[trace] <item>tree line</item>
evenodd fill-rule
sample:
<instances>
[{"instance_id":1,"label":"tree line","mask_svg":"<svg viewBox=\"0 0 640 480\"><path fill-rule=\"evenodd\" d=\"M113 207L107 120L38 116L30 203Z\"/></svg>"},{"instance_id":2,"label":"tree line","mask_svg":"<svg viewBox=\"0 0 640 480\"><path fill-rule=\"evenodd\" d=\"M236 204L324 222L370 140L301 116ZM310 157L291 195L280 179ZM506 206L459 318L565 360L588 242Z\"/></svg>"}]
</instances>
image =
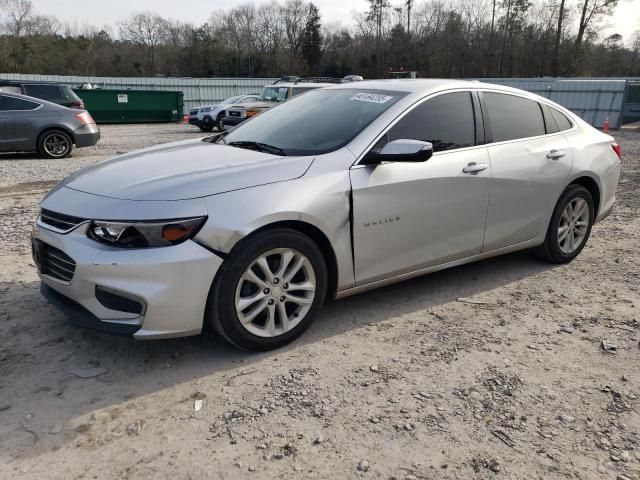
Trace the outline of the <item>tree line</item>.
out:
<instances>
[{"instance_id":1,"label":"tree line","mask_svg":"<svg viewBox=\"0 0 640 480\"><path fill-rule=\"evenodd\" d=\"M258 5L247 3L227 10L213 11L206 22L199 25L162 17L152 12L138 12L119 22L116 28L77 27L58 18L39 14L30 0L0 0L0 72L107 76L278 77L282 75L303 75L340 76L358 74L368 78L381 78L390 70L416 70L421 77L517 77L560 76L640 76L640 36L637 31L631 46L626 46L618 33L601 34L619 0L428 0L418 3L413 0L368 0L368 11L354 12L349 26L338 22L323 22L317 5L307 0L284 0Z\"/></svg>"}]
</instances>

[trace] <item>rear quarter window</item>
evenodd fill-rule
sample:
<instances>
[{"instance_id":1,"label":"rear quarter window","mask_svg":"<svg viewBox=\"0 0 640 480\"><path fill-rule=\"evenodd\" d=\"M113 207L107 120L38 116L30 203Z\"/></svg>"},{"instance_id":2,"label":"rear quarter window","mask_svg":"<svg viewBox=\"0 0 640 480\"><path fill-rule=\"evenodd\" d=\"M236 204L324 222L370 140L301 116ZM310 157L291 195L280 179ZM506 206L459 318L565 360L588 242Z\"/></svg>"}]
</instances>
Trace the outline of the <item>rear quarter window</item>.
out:
<instances>
[{"instance_id":1,"label":"rear quarter window","mask_svg":"<svg viewBox=\"0 0 640 480\"><path fill-rule=\"evenodd\" d=\"M33 109L37 108L40 104L26 100L14 97L6 96L2 96L0 99L0 110L9 111L34 110Z\"/></svg>"},{"instance_id":2,"label":"rear quarter window","mask_svg":"<svg viewBox=\"0 0 640 480\"><path fill-rule=\"evenodd\" d=\"M493 142L498 142L538 136L546 134L542 111L539 104L535 101L513 95L489 92L483 92L484 100L486 104L487 114L491 128Z\"/></svg>"},{"instance_id":3,"label":"rear quarter window","mask_svg":"<svg viewBox=\"0 0 640 480\"><path fill-rule=\"evenodd\" d=\"M569 119L563 113L556 109L552 107L548 107L550 111L552 116L558 125L559 131L563 131L571 129L573 125Z\"/></svg>"}]
</instances>

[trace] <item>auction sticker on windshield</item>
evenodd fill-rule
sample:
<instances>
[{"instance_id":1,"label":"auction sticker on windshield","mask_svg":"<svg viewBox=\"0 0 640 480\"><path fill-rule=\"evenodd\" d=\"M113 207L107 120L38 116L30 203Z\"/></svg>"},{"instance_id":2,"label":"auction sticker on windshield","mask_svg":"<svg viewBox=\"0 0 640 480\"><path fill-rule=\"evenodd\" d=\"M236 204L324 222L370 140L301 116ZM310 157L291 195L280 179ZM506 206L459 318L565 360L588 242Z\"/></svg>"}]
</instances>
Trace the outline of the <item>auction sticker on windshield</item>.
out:
<instances>
[{"instance_id":1,"label":"auction sticker on windshield","mask_svg":"<svg viewBox=\"0 0 640 480\"><path fill-rule=\"evenodd\" d=\"M373 103L378 103L380 104L385 103L394 97L386 95L371 93L358 93L349 99L352 101L359 101Z\"/></svg>"}]
</instances>

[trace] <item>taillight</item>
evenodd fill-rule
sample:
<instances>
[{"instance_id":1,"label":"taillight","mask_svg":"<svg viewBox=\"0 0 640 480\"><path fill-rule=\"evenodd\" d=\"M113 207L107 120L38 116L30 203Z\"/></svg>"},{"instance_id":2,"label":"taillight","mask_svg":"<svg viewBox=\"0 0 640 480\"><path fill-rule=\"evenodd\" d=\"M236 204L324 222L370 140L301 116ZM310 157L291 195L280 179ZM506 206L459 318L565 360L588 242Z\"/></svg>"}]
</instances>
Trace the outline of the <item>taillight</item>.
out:
<instances>
[{"instance_id":1,"label":"taillight","mask_svg":"<svg viewBox=\"0 0 640 480\"><path fill-rule=\"evenodd\" d=\"M88 124L95 124L95 122L91 115L87 111L83 111L75 115L75 116L83 125Z\"/></svg>"},{"instance_id":2,"label":"taillight","mask_svg":"<svg viewBox=\"0 0 640 480\"><path fill-rule=\"evenodd\" d=\"M611 144L612 148L619 158L620 160L622 156L622 153L620 145L616 143L613 143Z\"/></svg>"},{"instance_id":3,"label":"taillight","mask_svg":"<svg viewBox=\"0 0 640 480\"><path fill-rule=\"evenodd\" d=\"M71 103L71 108L78 109L84 109L85 107L85 105L83 101L76 101Z\"/></svg>"}]
</instances>

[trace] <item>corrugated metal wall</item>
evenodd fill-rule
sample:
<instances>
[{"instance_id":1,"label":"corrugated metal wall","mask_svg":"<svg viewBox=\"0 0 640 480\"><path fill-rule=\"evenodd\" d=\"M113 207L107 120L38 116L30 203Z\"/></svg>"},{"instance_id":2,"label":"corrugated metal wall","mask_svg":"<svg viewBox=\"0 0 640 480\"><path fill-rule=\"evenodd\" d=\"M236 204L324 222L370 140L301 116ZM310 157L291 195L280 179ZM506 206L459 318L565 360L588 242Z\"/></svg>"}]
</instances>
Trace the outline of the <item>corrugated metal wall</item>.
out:
<instances>
[{"instance_id":1,"label":"corrugated metal wall","mask_svg":"<svg viewBox=\"0 0 640 480\"><path fill-rule=\"evenodd\" d=\"M497 78L493 79L477 79L483 82L492 83L519 88L546 97L572 111L593 126L600 128L608 115L611 128L619 128L622 121L622 112L626 94L627 79L595 79L581 78L573 79L551 78Z\"/></svg>"},{"instance_id":2,"label":"corrugated metal wall","mask_svg":"<svg viewBox=\"0 0 640 480\"><path fill-rule=\"evenodd\" d=\"M611 128L620 127L628 79L622 78L577 78L573 79L555 78L496 78L477 80L520 88L548 98L571 110L596 127L602 127L605 119L609 115ZM275 82L275 78L163 78L150 77L142 78L75 76L0 74L0 78L8 79L58 82L75 87L85 83L97 84L104 88L129 89L176 90L184 92L185 112L198 105L214 103L234 95L254 93L259 93L263 86Z\"/></svg>"},{"instance_id":3,"label":"corrugated metal wall","mask_svg":"<svg viewBox=\"0 0 640 480\"><path fill-rule=\"evenodd\" d=\"M0 79L56 82L74 87L87 83L96 84L103 88L117 89L152 90L161 90L182 91L184 95L185 113L193 107L205 104L212 104L235 95L255 93L259 93L264 85L271 84L277 79L273 78L167 78L146 77L140 78L116 77L74 76L44 75L8 74L0 74Z\"/></svg>"}]
</instances>

